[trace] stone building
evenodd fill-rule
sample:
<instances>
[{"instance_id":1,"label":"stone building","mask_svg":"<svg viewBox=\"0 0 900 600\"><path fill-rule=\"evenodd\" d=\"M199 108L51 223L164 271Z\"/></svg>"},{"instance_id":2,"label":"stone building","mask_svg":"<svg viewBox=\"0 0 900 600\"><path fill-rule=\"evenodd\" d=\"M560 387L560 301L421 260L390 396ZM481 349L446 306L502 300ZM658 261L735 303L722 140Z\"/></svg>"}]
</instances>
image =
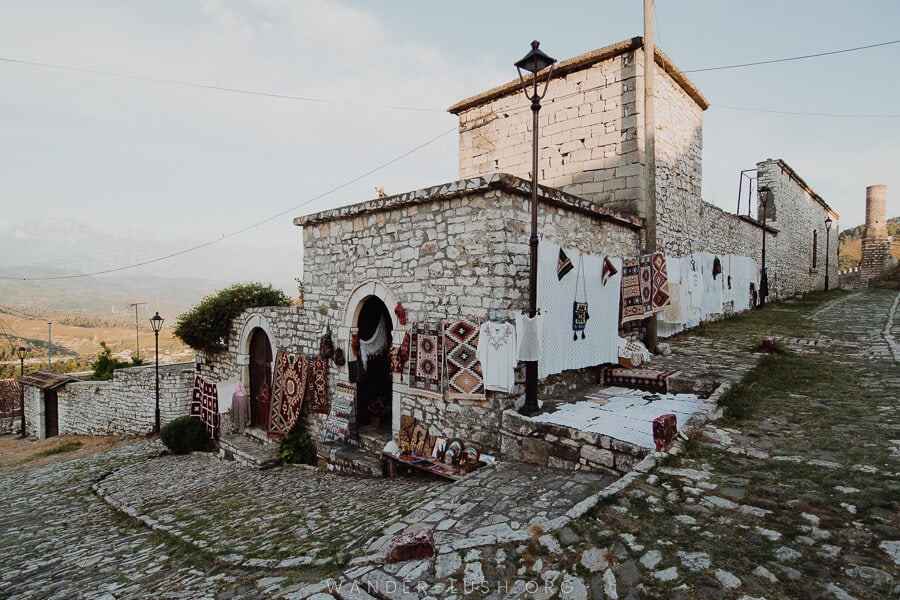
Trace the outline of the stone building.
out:
<instances>
[{"instance_id":1,"label":"stone building","mask_svg":"<svg viewBox=\"0 0 900 600\"><path fill-rule=\"evenodd\" d=\"M891 257L891 245L886 222L886 207L887 185L874 185L866 188L866 220L861 247L860 278L862 285L866 286L873 280L880 278L884 273Z\"/></svg>"}]
</instances>

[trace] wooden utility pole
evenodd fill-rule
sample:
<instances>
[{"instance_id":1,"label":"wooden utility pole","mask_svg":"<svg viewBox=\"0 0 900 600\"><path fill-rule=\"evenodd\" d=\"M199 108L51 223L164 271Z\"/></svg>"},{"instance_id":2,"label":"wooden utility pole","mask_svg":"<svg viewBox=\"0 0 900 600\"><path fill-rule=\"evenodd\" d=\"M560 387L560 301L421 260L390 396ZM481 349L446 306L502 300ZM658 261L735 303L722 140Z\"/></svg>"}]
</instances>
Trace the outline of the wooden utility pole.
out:
<instances>
[{"instance_id":1,"label":"wooden utility pole","mask_svg":"<svg viewBox=\"0 0 900 600\"><path fill-rule=\"evenodd\" d=\"M646 171L645 235L644 254L651 254L657 250L656 172L655 149L655 119L654 96L655 50L653 35L653 0L644 0L644 32L643 41L644 63L644 128ZM648 349L655 353L657 349L657 317L655 313L647 319L646 326L647 330L646 339Z\"/></svg>"},{"instance_id":2,"label":"wooden utility pole","mask_svg":"<svg viewBox=\"0 0 900 600\"><path fill-rule=\"evenodd\" d=\"M130 303L129 306L134 308L135 312L136 339L136 358L139 363L140 360L139 330L138 319L138 307L141 305L146 305L148 302L138 302L136 303Z\"/></svg>"}]
</instances>

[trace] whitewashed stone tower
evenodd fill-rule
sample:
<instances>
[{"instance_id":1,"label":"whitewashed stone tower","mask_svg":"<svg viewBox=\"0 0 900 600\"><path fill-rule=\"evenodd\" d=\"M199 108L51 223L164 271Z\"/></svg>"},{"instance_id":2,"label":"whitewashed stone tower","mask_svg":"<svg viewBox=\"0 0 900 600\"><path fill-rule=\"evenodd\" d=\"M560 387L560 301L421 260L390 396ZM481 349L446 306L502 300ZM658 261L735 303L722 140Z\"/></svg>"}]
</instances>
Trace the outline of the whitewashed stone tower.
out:
<instances>
[{"instance_id":1,"label":"whitewashed stone tower","mask_svg":"<svg viewBox=\"0 0 900 600\"><path fill-rule=\"evenodd\" d=\"M863 284L879 277L883 274L890 256L890 244L887 231L886 220L886 185L874 185L866 188L866 220L862 242L860 270L860 277Z\"/></svg>"}]
</instances>

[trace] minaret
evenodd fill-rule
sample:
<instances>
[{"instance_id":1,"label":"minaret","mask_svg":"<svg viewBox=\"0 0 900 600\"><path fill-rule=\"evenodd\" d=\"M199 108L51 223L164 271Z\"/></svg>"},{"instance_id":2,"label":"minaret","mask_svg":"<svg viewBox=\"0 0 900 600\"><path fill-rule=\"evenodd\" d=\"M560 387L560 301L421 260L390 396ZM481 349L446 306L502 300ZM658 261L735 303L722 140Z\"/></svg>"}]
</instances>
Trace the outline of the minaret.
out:
<instances>
[{"instance_id":1,"label":"minaret","mask_svg":"<svg viewBox=\"0 0 900 600\"><path fill-rule=\"evenodd\" d=\"M886 185L874 185L866 188L866 220L862 242L860 269L860 279L864 284L883 275L890 253L890 248L885 217L886 209Z\"/></svg>"}]
</instances>

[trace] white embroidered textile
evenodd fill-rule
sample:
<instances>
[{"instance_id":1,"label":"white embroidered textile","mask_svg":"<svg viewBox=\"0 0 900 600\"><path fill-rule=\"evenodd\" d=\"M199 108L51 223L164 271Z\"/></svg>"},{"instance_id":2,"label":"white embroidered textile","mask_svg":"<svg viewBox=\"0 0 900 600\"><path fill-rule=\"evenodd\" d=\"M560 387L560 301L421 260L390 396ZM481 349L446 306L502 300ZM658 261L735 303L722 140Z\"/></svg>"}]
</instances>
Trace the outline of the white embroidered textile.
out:
<instances>
[{"instance_id":1,"label":"white embroidered textile","mask_svg":"<svg viewBox=\"0 0 900 600\"><path fill-rule=\"evenodd\" d=\"M511 393L515 384L516 351L517 347L515 327L510 323L489 321L482 324L479 330L479 339L476 354L481 363L485 389Z\"/></svg>"}]
</instances>

